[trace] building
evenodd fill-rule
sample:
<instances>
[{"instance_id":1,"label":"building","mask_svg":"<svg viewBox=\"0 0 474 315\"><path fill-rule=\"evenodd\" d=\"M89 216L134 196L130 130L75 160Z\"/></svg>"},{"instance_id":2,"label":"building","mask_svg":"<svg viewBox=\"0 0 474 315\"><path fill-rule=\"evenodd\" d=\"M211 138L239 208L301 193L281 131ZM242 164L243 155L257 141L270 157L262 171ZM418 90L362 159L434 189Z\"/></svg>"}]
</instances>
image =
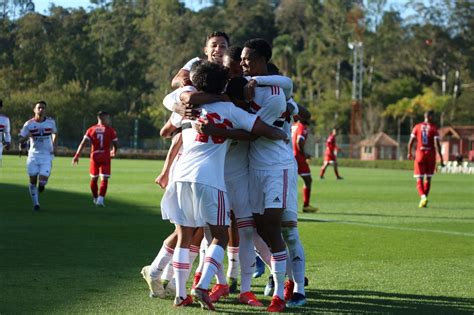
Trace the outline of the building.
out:
<instances>
[{"instance_id":1,"label":"building","mask_svg":"<svg viewBox=\"0 0 474 315\"><path fill-rule=\"evenodd\" d=\"M453 161L457 160L461 155L464 160L474 161L474 126L451 126L443 127L439 129L440 141L442 149L443 159L446 161Z\"/></svg>"},{"instance_id":2,"label":"building","mask_svg":"<svg viewBox=\"0 0 474 315\"><path fill-rule=\"evenodd\" d=\"M397 157L397 151L399 144L393 139L389 136L383 132L380 132L366 139L359 142L360 152L360 160L379 160L377 159L395 160Z\"/></svg>"}]
</instances>

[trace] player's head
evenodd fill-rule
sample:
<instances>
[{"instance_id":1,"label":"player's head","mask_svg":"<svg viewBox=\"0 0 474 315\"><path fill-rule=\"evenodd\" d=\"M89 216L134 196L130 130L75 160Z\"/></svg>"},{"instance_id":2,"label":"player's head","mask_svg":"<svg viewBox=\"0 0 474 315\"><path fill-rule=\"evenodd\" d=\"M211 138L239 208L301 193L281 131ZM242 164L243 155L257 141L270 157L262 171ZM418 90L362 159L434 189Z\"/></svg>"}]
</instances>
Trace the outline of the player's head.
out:
<instances>
[{"instance_id":1,"label":"player's head","mask_svg":"<svg viewBox=\"0 0 474 315\"><path fill-rule=\"evenodd\" d=\"M338 128L337 127L333 127L332 131L331 132L332 135L336 136L338 131Z\"/></svg>"},{"instance_id":2,"label":"player's head","mask_svg":"<svg viewBox=\"0 0 474 315\"><path fill-rule=\"evenodd\" d=\"M208 33L206 40L204 49L204 53L207 57L208 61L217 63L222 64L222 61L225 50L226 51L230 44L229 36L224 32L219 31L215 31L209 34Z\"/></svg>"},{"instance_id":3,"label":"player's head","mask_svg":"<svg viewBox=\"0 0 474 315\"><path fill-rule=\"evenodd\" d=\"M274 63L270 62L268 63L267 64L268 74L271 75L281 75L281 73L279 69Z\"/></svg>"},{"instance_id":4,"label":"player's head","mask_svg":"<svg viewBox=\"0 0 474 315\"><path fill-rule=\"evenodd\" d=\"M99 111L97 114L97 116L98 122L106 125L110 124L110 114L105 111Z\"/></svg>"},{"instance_id":5,"label":"player's head","mask_svg":"<svg viewBox=\"0 0 474 315\"><path fill-rule=\"evenodd\" d=\"M263 75L268 73L267 64L270 60L272 56L272 49L269 43L263 39L258 38L256 39L252 39L245 42L244 47L242 51L241 58L241 65L243 69L244 74L252 76L255 75Z\"/></svg>"},{"instance_id":6,"label":"player's head","mask_svg":"<svg viewBox=\"0 0 474 315\"><path fill-rule=\"evenodd\" d=\"M245 110L248 110L249 105L245 102L244 89L245 85L249 82L244 77L240 76L231 79L227 85L226 89L226 93L230 98L235 105Z\"/></svg>"},{"instance_id":7,"label":"player's head","mask_svg":"<svg viewBox=\"0 0 474 315\"><path fill-rule=\"evenodd\" d=\"M193 76L196 70L204 61L200 59L200 60L195 61L191 66L190 70L189 77L192 83L193 81Z\"/></svg>"},{"instance_id":8,"label":"player's head","mask_svg":"<svg viewBox=\"0 0 474 315\"><path fill-rule=\"evenodd\" d=\"M431 123L433 121L434 117L434 112L433 110L429 110L424 113L424 118L426 122L430 122Z\"/></svg>"},{"instance_id":9,"label":"player's head","mask_svg":"<svg viewBox=\"0 0 474 315\"><path fill-rule=\"evenodd\" d=\"M35 117L40 118L44 117L45 116L46 106L46 102L42 100L40 100L36 102L33 108L33 112L35 113Z\"/></svg>"},{"instance_id":10,"label":"player's head","mask_svg":"<svg viewBox=\"0 0 474 315\"><path fill-rule=\"evenodd\" d=\"M228 75L228 71L221 65L216 63L208 62L204 62L199 66L198 66L193 76L193 83L197 90L206 92L212 94L221 94L225 87L227 83Z\"/></svg>"},{"instance_id":11,"label":"player's head","mask_svg":"<svg viewBox=\"0 0 474 315\"><path fill-rule=\"evenodd\" d=\"M243 76L242 67L240 66L241 58L242 47L236 46L230 46L226 51L223 58L223 66L227 68L229 72L229 78L239 77Z\"/></svg>"}]
</instances>

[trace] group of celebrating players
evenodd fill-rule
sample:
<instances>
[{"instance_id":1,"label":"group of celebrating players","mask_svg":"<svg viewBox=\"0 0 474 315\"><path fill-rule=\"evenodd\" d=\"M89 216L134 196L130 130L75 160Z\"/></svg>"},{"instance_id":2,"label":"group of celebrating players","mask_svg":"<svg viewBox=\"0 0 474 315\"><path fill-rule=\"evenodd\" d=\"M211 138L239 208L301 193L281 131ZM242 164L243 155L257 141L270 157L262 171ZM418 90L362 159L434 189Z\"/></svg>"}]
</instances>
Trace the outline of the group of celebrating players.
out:
<instances>
[{"instance_id":1,"label":"group of celebrating players","mask_svg":"<svg viewBox=\"0 0 474 315\"><path fill-rule=\"evenodd\" d=\"M161 203L162 217L175 225L175 231L165 239L159 253L150 265L143 267L141 272L148 285L152 297L162 298L174 294L174 307L186 307L196 300L204 309L215 310L215 303L232 292L236 292L237 278L240 278L240 303L256 307L264 306L250 289L257 254L271 270L271 278L265 289L265 295L273 295L267 312L282 312L287 307L300 307L306 303L305 284L305 253L298 233L297 180L298 173L303 179L303 212L317 212L317 208L310 205L311 176L304 147L308 130L309 112L292 100L293 85L291 79L278 74L278 69L270 63L272 48L264 39L249 39L242 47L230 46L228 36L223 32L215 32L208 35L204 49L207 60L193 58L181 69L172 81L174 91L164 98L163 105L171 111L170 118L161 130L161 136L173 138L162 172L155 180L165 190ZM20 150L24 149L29 139L27 168L30 179L29 191L36 211L40 209L38 193L43 191L50 175L57 130L54 120L45 115L46 102L40 101L34 105L34 117L25 123L20 133ZM111 117L105 112L99 112L97 124L88 129L72 161L76 165L87 142L91 142L90 185L95 205L103 206L111 167L111 159L116 153L118 142L115 130L109 126ZM418 144L428 150L437 143L434 124L414 128L414 138L419 129L421 135ZM332 161L337 179L342 179L338 173L335 154L335 128L327 141L326 159L320 173L321 180L327 167ZM428 184L417 183L426 207L430 179L433 170L420 170L419 178L428 175ZM7 149L10 143L9 126L7 132L5 116L0 115L0 124ZM189 295L186 286L193 263L200 256ZM227 275L223 271L224 255L227 248L229 261ZM299 120L293 127L293 137L291 137L293 119ZM217 283L210 289L214 276ZM102 179L99 189L98 182L99 175Z\"/></svg>"}]
</instances>

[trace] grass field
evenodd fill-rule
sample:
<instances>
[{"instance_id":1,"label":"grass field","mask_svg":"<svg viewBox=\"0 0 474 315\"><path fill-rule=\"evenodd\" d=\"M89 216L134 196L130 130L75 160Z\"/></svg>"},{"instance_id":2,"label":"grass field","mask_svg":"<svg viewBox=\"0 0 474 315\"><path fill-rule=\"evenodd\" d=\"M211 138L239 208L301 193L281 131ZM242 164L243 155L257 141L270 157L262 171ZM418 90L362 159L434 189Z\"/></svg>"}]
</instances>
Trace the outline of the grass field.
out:
<instances>
[{"instance_id":1,"label":"grass field","mask_svg":"<svg viewBox=\"0 0 474 315\"><path fill-rule=\"evenodd\" d=\"M474 313L474 175L437 175L433 180L429 208L419 210L415 182L410 171L342 168L343 181L336 181L330 168L324 181L317 179L318 168L314 167L313 198L321 209L320 213L308 215L301 213L299 226L307 257L307 275L311 284L307 288L308 306L293 312L320 313ZM105 208L95 208L89 195L88 159L81 159L79 167L70 167L70 159L56 158L53 173L46 190L41 196L41 213L32 213L28 190L24 157L5 156L0 171L0 314L42 313L55 314L74 313L183 314L204 314L197 306L176 310L171 305L171 300L149 299L146 286L139 273L141 267L151 262L160 247L164 237L172 231L172 225L161 220L159 205L162 192L153 182L162 165L161 161L115 160ZM216 305L218 311L237 314L259 314L265 311L236 304L237 294ZM266 276L254 282L255 292L261 295Z\"/></svg>"}]
</instances>

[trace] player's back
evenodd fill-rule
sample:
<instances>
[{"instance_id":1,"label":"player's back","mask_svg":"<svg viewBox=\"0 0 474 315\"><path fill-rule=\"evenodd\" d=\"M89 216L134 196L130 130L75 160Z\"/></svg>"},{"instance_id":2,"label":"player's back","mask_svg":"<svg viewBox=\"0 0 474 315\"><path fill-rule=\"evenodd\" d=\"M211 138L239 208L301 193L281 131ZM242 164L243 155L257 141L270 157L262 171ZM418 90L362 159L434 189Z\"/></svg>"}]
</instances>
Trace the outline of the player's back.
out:
<instances>
[{"instance_id":1,"label":"player's back","mask_svg":"<svg viewBox=\"0 0 474 315\"><path fill-rule=\"evenodd\" d=\"M417 151L433 151L434 153L435 147L435 138L438 137L438 130L436 125L432 123L427 122L423 122L416 125L413 130L412 136L416 137L417 143L416 145Z\"/></svg>"},{"instance_id":2,"label":"player's back","mask_svg":"<svg viewBox=\"0 0 474 315\"><path fill-rule=\"evenodd\" d=\"M291 166L294 158L291 150L284 141L278 140L271 140L260 136L257 140L251 142L249 154L249 164L251 168L263 170L280 169L284 169ZM267 87L256 87L254 100L251 104L251 109L261 120L269 125L276 127L285 131L284 128L287 108L285 96L281 88L274 86ZM287 130L288 135L290 138L289 130Z\"/></svg>"},{"instance_id":3,"label":"player's back","mask_svg":"<svg viewBox=\"0 0 474 315\"><path fill-rule=\"evenodd\" d=\"M105 125L97 124L92 126L88 129L86 133L86 137L90 140L91 146L91 156L98 154L102 154L105 156L110 156L110 149L113 141L117 141L117 136L115 131L112 127Z\"/></svg>"}]
</instances>

